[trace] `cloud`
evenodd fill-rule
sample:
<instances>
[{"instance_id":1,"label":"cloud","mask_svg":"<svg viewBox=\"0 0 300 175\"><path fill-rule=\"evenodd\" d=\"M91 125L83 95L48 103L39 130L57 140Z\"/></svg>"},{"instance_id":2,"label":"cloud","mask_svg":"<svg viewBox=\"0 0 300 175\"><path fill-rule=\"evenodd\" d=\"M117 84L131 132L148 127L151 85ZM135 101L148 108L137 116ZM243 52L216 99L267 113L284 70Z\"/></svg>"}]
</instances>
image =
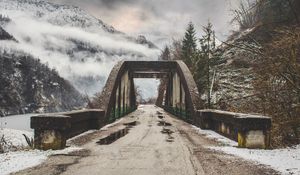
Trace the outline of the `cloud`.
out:
<instances>
[{"instance_id":1,"label":"cloud","mask_svg":"<svg viewBox=\"0 0 300 175\"><path fill-rule=\"evenodd\" d=\"M82 7L91 13L120 30L133 35L142 34L153 40L157 44L161 46L165 44L160 42L163 41L170 40L173 38L180 38L183 34L187 24L190 21L194 22L199 35L201 35L202 26L207 24L208 20L212 22L215 28L218 38L225 39L231 29L235 29L235 26L231 26L229 22L232 18L230 9L240 1L238 0L188 0L184 1L180 0L161 0L157 1L141 0L88 0L84 1L78 0L53 0L59 3L76 5Z\"/></svg>"},{"instance_id":2,"label":"cloud","mask_svg":"<svg viewBox=\"0 0 300 175\"><path fill-rule=\"evenodd\" d=\"M36 10L40 10L41 7L35 8L29 7L33 4L28 3L27 6L22 7L25 12L13 11L6 11L2 9L1 13L7 14L14 22L4 28L11 33L20 43L5 42L1 42L0 49L20 50L31 54L58 71L60 75L69 80L82 92L88 92L90 95L101 90L112 67L117 61L125 59L148 59L153 60L157 59L158 50L151 49L129 41L120 35L113 35L101 30L89 30L69 25L58 25L48 22L49 20L58 20L59 24L65 19L60 15L61 11L55 12L47 12L44 14L48 19L43 18L38 19L29 15ZM232 28L228 23L231 18L229 9L232 4L236 4L238 0L171 0L84 0L47 0L54 3L69 4L79 6L100 19L120 30L135 36L138 34L142 34L159 46L162 47L171 40L181 38L188 22L193 21L200 36L202 27L209 20L213 23L219 38L224 39L230 28ZM136 81L141 89L148 88L144 94L146 98L154 94L153 91L157 86L157 81ZM78 41L81 46L86 48L78 48Z\"/></svg>"},{"instance_id":3,"label":"cloud","mask_svg":"<svg viewBox=\"0 0 300 175\"><path fill-rule=\"evenodd\" d=\"M140 59L147 60L154 60L158 58L159 50L155 49L150 49L147 47L128 40L121 34L112 34L105 32L93 32L77 27L55 25L43 20L38 19L26 13L17 11L5 11L4 13L12 19L12 22L5 26L5 29L17 39L20 43L8 42L1 42L1 49L13 51L22 51L40 59L42 63L48 64L50 68L55 68L61 76L71 81L75 86L79 90L83 93L87 92L90 96L97 92L100 92L113 66L120 60L136 60Z\"/></svg>"}]
</instances>

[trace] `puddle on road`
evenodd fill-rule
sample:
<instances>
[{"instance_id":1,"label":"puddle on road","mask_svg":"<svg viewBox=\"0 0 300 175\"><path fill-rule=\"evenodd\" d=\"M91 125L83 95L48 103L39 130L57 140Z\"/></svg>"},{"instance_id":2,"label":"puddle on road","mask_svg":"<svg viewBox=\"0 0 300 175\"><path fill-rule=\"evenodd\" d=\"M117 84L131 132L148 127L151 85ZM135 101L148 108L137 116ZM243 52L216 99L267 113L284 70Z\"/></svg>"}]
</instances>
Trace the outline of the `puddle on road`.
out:
<instances>
[{"instance_id":1,"label":"puddle on road","mask_svg":"<svg viewBox=\"0 0 300 175\"><path fill-rule=\"evenodd\" d=\"M102 145L106 145L110 144L114 142L120 138L128 134L130 129L139 124L141 123L137 121L130 121L123 124L123 128L122 126L116 129L117 130L113 132L106 135L104 135L100 138L98 142L96 142L97 144Z\"/></svg>"},{"instance_id":2,"label":"puddle on road","mask_svg":"<svg viewBox=\"0 0 300 175\"><path fill-rule=\"evenodd\" d=\"M130 129L131 128L141 123L137 121L129 121L131 122L127 122L122 125L124 125L128 128Z\"/></svg>"},{"instance_id":3,"label":"puddle on road","mask_svg":"<svg viewBox=\"0 0 300 175\"><path fill-rule=\"evenodd\" d=\"M170 135L174 133L175 132L168 128L163 128L161 132L161 133Z\"/></svg>"},{"instance_id":4,"label":"puddle on road","mask_svg":"<svg viewBox=\"0 0 300 175\"><path fill-rule=\"evenodd\" d=\"M160 126L172 126L172 124L163 120L159 120L157 125Z\"/></svg>"},{"instance_id":5,"label":"puddle on road","mask_svg":"<svg viewBox=\"0 0 300 175\"><path fill-rule=\"evenodd\" d=\"M157 111L156 114L161 115L162 115L162 112Z\"/></svg>"},{"instance_id":6,"label":"puddle on road","mask_svg":"<svg viewBox=\"0 0 300 175\"><path fill-rule=\"evenodd\" d=\"M165 117L162 115L158 115L159 120L160 119L163 119Z\"/></svg>"},{"instance_id":7,"label":"puddle on road","mask_svg":"<svg viewBox=\"0 0 300 175\"><path fill-rule=\"evenodd\" d=\"M166 141L169 142L173 142L174 141L174 137L171 135L175 132L171 130L171 129L163 127L162 131L160 132L163 134L167 134L167 136Z\"/></svg>"},{"instance_id":8,"label":"puddle on road","mask_svg":"<svg viewBox=\"0 0 300 175\"><path fill-rule=\"evenodd\" d=\"M170 136L165 140L168 142L174 142L174 137Z\"/></svg>"},{"instance_id":9,"label":"puddle on road","mask_svg":"<svg viewBox=\"0 0 300 175\"><path fill-rule=\"evenodd\" d=\"M159 126L163 126L162 130L161 131L162 134L166 134L167 136L166 141L169 142L174 142L174 137L171 135L175 132L173 131L169 128L168 127L172 126L172 124L164 120L165 117L163 115L159 115L157 116L159 119L157 125Z\"/></svg>"}]
</instances>

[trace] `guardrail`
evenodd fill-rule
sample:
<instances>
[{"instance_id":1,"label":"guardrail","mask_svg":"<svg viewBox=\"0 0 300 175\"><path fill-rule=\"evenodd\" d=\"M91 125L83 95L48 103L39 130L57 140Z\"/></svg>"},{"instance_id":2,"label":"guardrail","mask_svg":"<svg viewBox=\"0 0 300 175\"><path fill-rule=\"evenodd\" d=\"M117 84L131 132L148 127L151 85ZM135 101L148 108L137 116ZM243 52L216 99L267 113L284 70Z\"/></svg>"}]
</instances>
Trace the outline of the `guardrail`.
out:
<instances>
[{"instance_id":1,"label":"guardrail","mask_svg":"<svg viewBox=\"0 0 300 175\"><path fill-rule=\"evenodd\" d=\"M34 129L34 147L38 149L46 150L51 149L55 150L56 149L61 149L65 148L67 139L75 136L88 130L94 129L98 129L104 126L107 122L105 119L105 111L101 110L91 109L89 110L84 110L76 111L61 113L45 114L37 116L31 117L31 128Z\"/></svg>"},{"instance_id":2,"label":"guardrail","mask_svg":"<svg viewBox=\"0 0 300 175\"><path fill-rule=\"evenodd\" d=\"M238 142L238 147L249 148L255 148L266 149L270 147L270 138L271 118L265 116L246 114L229 112L216 110L198 110L196 120L196 125L204 129L208 129L213 130L229 138Z\"/></svg>"}]
</instances>

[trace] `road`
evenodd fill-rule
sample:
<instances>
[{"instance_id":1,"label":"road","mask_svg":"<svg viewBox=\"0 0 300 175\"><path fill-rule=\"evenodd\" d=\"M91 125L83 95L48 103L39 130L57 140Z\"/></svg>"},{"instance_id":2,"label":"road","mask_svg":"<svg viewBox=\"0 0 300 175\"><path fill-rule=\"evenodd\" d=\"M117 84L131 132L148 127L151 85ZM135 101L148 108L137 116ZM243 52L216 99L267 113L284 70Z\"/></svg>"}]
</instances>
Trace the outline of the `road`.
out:
<instances>
[{"instance_id":1,"label":"road","mask_svg":"<svg viewBox=\"0 0 300 175\"><path fill-rule=\"evenodd\" d=\"M36 167L32 168L16 173L17 174L52 174L75 175L79 174L96 175L179 175L205 175L210 174L214 175L221 174L245 175L258 174L279 174L276 172L261 165L258 165L230 155L208 149L209 146L218 146L217 142L210 140L199 134L188 124L171 116L158 107L151 105L138 107L138 110L130 114L114 125L122 125L122 122L135 120L138 123L130 129L128 134L120 138L109 144L101 145L97 143L103 132L109 132L114 127L106 127L106 129L89 135L71 142L71 144L76 144L81 146L84 150L65 155L56 155L51 157L44 163ZM165 124L162 123L159 115L164 116L163 120Z\"/></svg>"}]
</instances>

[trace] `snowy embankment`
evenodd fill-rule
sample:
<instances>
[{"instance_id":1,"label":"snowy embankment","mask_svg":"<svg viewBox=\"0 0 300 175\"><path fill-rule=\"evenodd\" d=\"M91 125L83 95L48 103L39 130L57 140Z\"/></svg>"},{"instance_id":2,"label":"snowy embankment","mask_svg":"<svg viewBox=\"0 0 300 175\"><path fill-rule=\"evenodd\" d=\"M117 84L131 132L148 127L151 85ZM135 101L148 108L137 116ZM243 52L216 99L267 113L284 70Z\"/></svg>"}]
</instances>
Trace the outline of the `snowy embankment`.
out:
<instances>
[{"instance_id":1,"label":"snowy embankment","mask_svg":"<svg viewBox=\"0 0 300 175\"><path fill-rule=\"evenodd\" d=\"M277 149L271 150L251 149L237 148L237 142L231 140L213 131L199 129L201 128L194 127L200 135L204 135L208 138L220 142L220 146L214 147L208 147L211 149L224 152L225 153L234 155L254 162L258 164L263 164L269 166L274 169L284 174L300 174L300 145L291 148Z\"/></svg>"},{"instance_id":2,"label":"snowy embankment","mask_svg":"<svg viewBox=\"0 0 300 175\"><path fill-rule=\"evenodd\" d=\"M0 128L0 139L4 139L0 143L3 148L4 153L0 154L0 175L4 175L19 171L27 168L35 166L41 163L46 160L48 156L58 154L64 154L81 149L77 147L70 147L63 150L59 150L55 151L51 150L47 151L34 150L29 148L24 136L22 135L24 134L30 138L33 138L33 132L28 131L14 130L16 129Z\"/></svg>"},{"instance_id":3,"label":"snowy embankment","mask_svg":"<svg viewBox=\"0 0 300 175\"><path fill-rule=\"evenodd\" d=\"M25 135L29 138L33 138L33 132L17 130L13 129L3 128L1 129L0 130L0 141L1 151L5 153L5 152L16 151L26 149L28 149L28 145L24 136Z\"/></svg>"},{"instance_id":4,"label":"snowy embankment","mask_svg":"<svg viewBox=\"0 0 300 175\"><path fill-rule=\"evenodd\" d=\"M33 150L28 150L11 152L0 154L0 166L1 172L0 170L0 175L4 175L19 171L28 168L35 166L40 164L47 159L48 156L58 154L67 154L74 151L79 150L82 148L72 147L68 147L67 149L54 151L52 150L47 151Z\"/></svg>"}]
</instances>

